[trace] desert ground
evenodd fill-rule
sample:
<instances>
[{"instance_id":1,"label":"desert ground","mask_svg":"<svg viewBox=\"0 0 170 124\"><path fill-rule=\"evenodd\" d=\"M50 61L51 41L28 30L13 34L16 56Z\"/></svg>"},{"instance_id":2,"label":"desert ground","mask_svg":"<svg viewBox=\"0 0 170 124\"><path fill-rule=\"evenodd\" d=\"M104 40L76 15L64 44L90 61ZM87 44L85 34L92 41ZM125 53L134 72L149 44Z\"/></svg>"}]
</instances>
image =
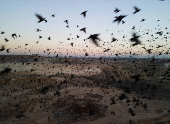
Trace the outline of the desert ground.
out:
<instances>
[{"instance_id":1,"label":"desert ground","mask_svg":"<svg viewBox=\"0 0 170 124\"><path fill-rule=\"evenodd\" d=\"M82 58L61 58L37 56L14 56L0 56L0 60L4 57L3 61L0 61L0 122L2 124L70 124L68 123L77 124L145 124L166 124L170 123L170 67L164 66L165 64L170 62L168 60L154 59L126 59ZM3 70L7 67L11 69L8 73L3 73Z\"/></svg>"}]
</instances>

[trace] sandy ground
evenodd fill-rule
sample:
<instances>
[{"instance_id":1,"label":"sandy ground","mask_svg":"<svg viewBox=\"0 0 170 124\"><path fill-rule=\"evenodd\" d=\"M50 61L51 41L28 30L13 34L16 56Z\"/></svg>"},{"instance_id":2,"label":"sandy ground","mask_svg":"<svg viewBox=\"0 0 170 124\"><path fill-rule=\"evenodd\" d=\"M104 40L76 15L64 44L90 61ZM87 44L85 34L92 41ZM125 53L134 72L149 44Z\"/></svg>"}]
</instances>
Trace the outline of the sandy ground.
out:
<instances>
[{"instance_id":1,"label":"sandy ground","mask_svg":"<svg viewBox=\"0 0 170 124\"><path fill-rule=\"evenodd\" d=\"M134 67L134 63L130 64L125 60L112 61L108 60L99 62L95 60L93 62L89 62L89 60L81 60L74 62L70 59L71 63L55 63L44 61L46 62L30 62L24 63L20 62L14 63L12 62L0 63L0 72L6 67L12 68L11 72L0 76L0 84L0 123L5 124L29 124L45 124L49 123L54 124L65 124L70 123L89 124L127 124L131 123L140 124L170 123L170 87L168 74L169 70L162 66L156 66L154 72L152 67L145 65L147 64L141 65L137 64ZM136 81L130 76L140 73L141 75L140 81ZM142 70L146 68L150 71L146 73L142 71Z\"/></svg>"}]
</instances>

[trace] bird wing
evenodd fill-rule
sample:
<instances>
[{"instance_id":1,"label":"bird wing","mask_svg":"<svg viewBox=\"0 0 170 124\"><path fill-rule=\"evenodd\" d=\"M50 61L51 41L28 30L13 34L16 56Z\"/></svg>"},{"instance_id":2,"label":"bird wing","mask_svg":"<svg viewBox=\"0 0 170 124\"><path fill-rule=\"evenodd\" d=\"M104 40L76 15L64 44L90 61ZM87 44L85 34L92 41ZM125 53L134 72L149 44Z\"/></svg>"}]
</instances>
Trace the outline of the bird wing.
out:
<instances>
[{"instance_id":1,"label":"bird wing","mask_svg":"<svg viewBox=\"0 0 170 124\"><path fill-rule=\"evenodd\" d=\"M134 7L135 11L139 11L139 10L136 6Z\"/></svg>"},{"instance_id":2,"label":"bird wing","mask_svg":"<svg viewBox=\"0 0 170 124\"><path fill-rule=\"evenodd\" d=\"M99 45L97 40L93 39L92 38L92 42L98 47Z\"/></svg>"},{"instance_id":3,"label":"bird wing","mask_svg":"<svg viewBox=\"0 0 170 124\"><path fill-rule=\"evenodd\" d=\"M43 20L43 17L40 15L36 14L36 16L39 20Z\"/></svg>"}]
</instances>

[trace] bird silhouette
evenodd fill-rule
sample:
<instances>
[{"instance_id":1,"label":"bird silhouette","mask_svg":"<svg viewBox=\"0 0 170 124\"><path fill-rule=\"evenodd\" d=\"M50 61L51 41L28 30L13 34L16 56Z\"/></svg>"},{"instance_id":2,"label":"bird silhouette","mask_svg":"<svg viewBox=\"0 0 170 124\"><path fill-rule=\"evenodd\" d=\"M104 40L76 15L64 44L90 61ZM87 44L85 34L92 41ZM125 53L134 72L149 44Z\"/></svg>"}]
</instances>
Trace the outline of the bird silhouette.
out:
<instances>
[{"instance_id":1,"label":"bird silhouette","mask_svg":"<svg viewBox=\"0 0 170 124\"><path fill-rule=\"evenodd\" d=\"M85 57L90 55L86 52L85 55Z\"/></svg>"},{"instance_id":2,"label":"bird silhouette","mask_svg":"<svg viewBox=\"0 0 170 124\"><path fill-rule=\"evenodd\" d=\"M5 45L1 45L1 47L0 52L5 50Z\"/></svg>"},{"instance_id":3,"label":"bird silhouette","mask_svg":"<svg viewBox=\"0 0 170 124\"><path fill-rule=\"evenodd\" d=\"M4 39L5 41L6 42L10 41L6 38Z\"/></svg>"},{"instance_id":4,"label":"bird silhouette","mask_svg":"<svg viewBox=\"0 0 170 124\"><path fill-rule=\"evenodd\" d=\"M65 26L68 28L69 28L69 25Z\"/></svg>"},{"instance_id":5,"label":"bird silhouette","mask_svg":"<svg viewBox=\"0 0 170 124\"><path fill-rule=\"evenodd\" d=\"M17 39L17 35L15 33L11 35L15 40L15 36Z\"/></svg>"},{"instance_id":6,"label":"bird silhouette","mask_svg":"<svg viewBox=\"0 0 170 124\"><path fill-rule=\"evenodd\" d=\"M68 20L63 21L67 24L68 24Z\"/></svg>"},{"instance_id":7,"label":"bird silhouette","mask_svg":"<svg viewBox=\"0 0 170 124\"><path fill-rule=\"evenodd\" d=\"M86 27L83 28L79 30L82 31L85 33L86 33Z\"/></svg>"},{"instance_id":8,"label":"bird silhouette","mask_svg":"<svg viewBox=\"0 0 170 124\"><path fill-rule=\"evenodd\" d=\"M135 26L133 26L131 30L135 30Z\"/></svg>"},{"instance_id":9,"label":"bird silhouette","mask_svg":"<svg viewBox=\"0 0 170 124\"><path fill-rule=\"evenodd\" d=\"M37 32L42 31L39 29L37 29Z\"/></svg>"},{"instance_id":10,"label":"bird silhouette","mask_svg":"<svg viewBox=\"0 0 170 124\"><path fill-rule=\"evenodd\" d=\"M107 52L111 49L106 49L102 52Z\"/></svg>"},{"instance_id":11,"label":"bird silhouette","mask_svg":"<svg viewBox=\"0 0 170 124\"><path fill-rule=\"evenodd\" d=\"M39 19L38 23L42 22L43 21L47 22L47 20L40 15L39 14L35 14L38 19Z\"/></svg>"},{"instance_id":12,"label":"bird silhouette","mask_svg":"<svg viewBox=\"0 0 170 124\"><path fill-rule=\"evenodd\" d=\"M69 44L73 47L73 45L74 43Z\"/></svg>"},{"instance_id":13,"label":"bird silhouette","mask_svg":"<svg viewBox=\"0 0 170 124\"><path fill-rule=\"evenodd\" d=\"M120 11L122 11L117 8L115 8L114 12L117 13Z\"/></svg>"},{"instance_id":14,"label":"bird silhouette","mask_svg":"<svg viewBox=\"0 0 170 124\"><path fill-rule=\"evenodd\" d=\"M111 42L119 41L116 39L117 38L112 37L112 41Z\"/></svg>"},{"instance_id":15,"label":"bird silhouette","mask_svg":"<svg viewBox=\"0 0 170 124\"><path fill-rule=\"evenodd\" d=\"M142 9L140 9L135 6L134 7L135 11L132 13L135 14L141 10Z\"/></svg>"},{"instance_id":16,"label":"bird silhouette","mask_svg":"<svg viewBox=\"0 0 170 124\"><path fill-rule=\"evenodd\" d=\"M10 48L6 50L7 53L11 53L9 51Z\"/></svg>"},{"instance_id":17,"label":"bird silhouette","mask_svg":"<svg viewBox=\"0 0 170 124\"><path fill-rule=\"evenodd\" d=\"M135 42L135 43L131 45L134 46L141 44L141 43L142 42L137 39L141 36L137 36L136 33L133 33L133 38L130 39L131 42Z\"/></svg>"},{"instance_id":18,"label":"bird silhouette","mask_svg":"<svg viewBox=\"0 0 170 124\"><path fill-rule=\"evenodd\" d=\"M55 14L53 14L52 17L55 17Z\"/></svg>"},{"instance_id":19,"label":"bird silhouette","mask_svg":"<svg viewBox=\"0 0 170 124\"><path fill-rule=\"evenodd\" d=\"M112 21L114 22L118 22L118 25L122 20L122 19L126 17L128 15L122 15L118 16L115 16L116 19Z\"/></svg>"},{"instance_id":20,"label":"bird silhouette","mask_svg":"<svg viewBox=\"0 0 170 124\"><path fill-rule=\"evenodd\" d=\"M98 47L99 47L99 44L97 40L101 41L100 40L98 37L100 34L92 34L94 35L90 35L87 39L91 39L92 42Z\"/></svg>"},{"instance_id":21,"label":"bird silhouette","mask_svg":"<svg viewBox=\"0 0 170 124\"><path fill-rule=\"evenodd\" d=\"M0 75L6 74L10 72L12 69L8 67L7 67L2 71L0 71Z\"/></svg>"},{"instance_id":22,"label":"bird silhouette","mask_svg":"<svg viewBox=\"0 0 170 124\"><path fill-rule=\"evenodd\" d=\"M85 19L87 11L85 11L83 12L79 15L83 15Z\"/></svg>"},{"instance_id":23,"label":"bird silhouette","mask_svg":"<svg viewBox=\"0 0 170 124\"><path fill-rule=\"evenodd\" d=\"M145 50L149 53L147 54L151 54L151 50L154 50L152 49L147 49Z\"/></svg>"},{"instance_id":24,"label":"bird silhouette","mask_svg":"<svg viewBox=\"0 0 170 124\"><path fill-rule=\"evenodd\" d=\"M1 34L4 34L6 32L2 31Z\"/></svg>"},{"instance_id":25,"label":"bird silhouette","mask_svg":"<svg viewBox=\"0 0 170 124\"><path fill-rule=\"evenodd\" d=\"M147 19L142 19L141 22L145 21Z\"/></svg>"}]
</instances>

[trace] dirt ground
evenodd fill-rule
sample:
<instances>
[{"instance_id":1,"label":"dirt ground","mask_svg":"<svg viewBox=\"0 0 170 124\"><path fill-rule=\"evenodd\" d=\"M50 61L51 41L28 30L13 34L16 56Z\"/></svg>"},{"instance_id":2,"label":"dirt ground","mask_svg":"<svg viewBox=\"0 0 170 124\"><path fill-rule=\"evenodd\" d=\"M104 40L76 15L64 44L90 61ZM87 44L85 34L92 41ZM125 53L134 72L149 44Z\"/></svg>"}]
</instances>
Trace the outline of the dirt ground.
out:
<instances>
[{"instance_id":1,"label":"dirt ground","mask_svg":"<svg viewBox=\"0 0 170 124\"><path fill-rule=\"evenodd\" d=\"M154 65L146 60L121 60L101 59L103 60L95 59L80 59L48 58L44 58L36 62L29 59L25 62L17 57L16 61L5 61L0 63L0 69L1 73L7 66L12 69L9 73L1 74L0 77L0 123L3 124L48 124L46 123L55 124L67 124L71 123L88 124L86 123L95 124L159 124L170 123L170 84L169 80L170 68L159 65Z\"/></svg>"}]
</instances>

